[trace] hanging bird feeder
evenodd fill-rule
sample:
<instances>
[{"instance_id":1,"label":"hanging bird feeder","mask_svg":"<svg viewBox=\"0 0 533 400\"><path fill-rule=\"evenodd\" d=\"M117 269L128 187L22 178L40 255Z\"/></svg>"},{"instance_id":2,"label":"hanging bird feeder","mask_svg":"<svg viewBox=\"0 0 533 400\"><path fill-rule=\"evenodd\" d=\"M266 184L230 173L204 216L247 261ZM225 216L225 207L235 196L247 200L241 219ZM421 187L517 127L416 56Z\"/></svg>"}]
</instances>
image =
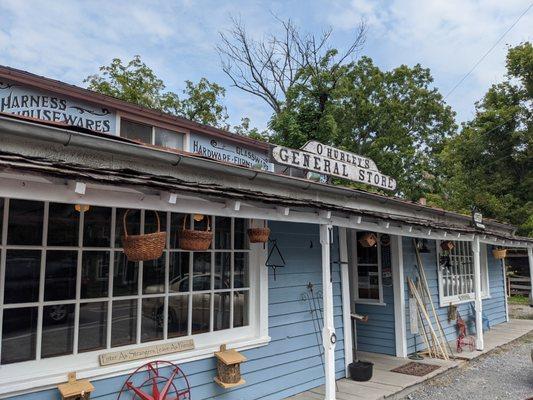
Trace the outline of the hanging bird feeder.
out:
<instances>
[{"instance_id":1,"label":"hanging bird feeder","mask_svg":"<svg viewBox=\"0 0 533 400\"><path fill-rule=\"evenodd\" d=\"M225 389L231 388L245 384L245 380L241 377L240 364L246 360L246 357L245 357L237 351L233 349L229 350L226 349L226 344L220 346L220 351L215 353L215 357L217 358L217 371L218 375L213 379L216 383Z\"/></svg>"},{"instance_id":2,"label":"hanging bird feeder","mask_svg":"<svg viewBox=\"0 0 533 400\"><path fill-rule=\"evenodd\" d=\"M89 400L91 394L94 390L94 386L87 380L77 380L75 371L68 374L68 382L63 384L58 385L58 389L63 400Z\"/></svg>"}]
</instances>

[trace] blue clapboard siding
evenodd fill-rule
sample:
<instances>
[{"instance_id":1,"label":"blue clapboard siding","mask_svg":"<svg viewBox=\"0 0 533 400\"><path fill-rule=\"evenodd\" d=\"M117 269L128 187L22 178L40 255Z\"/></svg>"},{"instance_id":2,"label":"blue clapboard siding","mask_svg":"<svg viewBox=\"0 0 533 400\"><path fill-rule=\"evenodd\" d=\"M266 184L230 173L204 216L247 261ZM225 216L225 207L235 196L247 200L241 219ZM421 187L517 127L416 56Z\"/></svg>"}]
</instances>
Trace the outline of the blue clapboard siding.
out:
<instances>
[{"instance_id":1,"label":"blue clapboard siding","mask_svg":"<svg viewBox=\"0 0 533 400\"><path fill-rule=\"evenodd\" d=\"M383 301L386 305L378 305L356 304L355 309L357 313L370 316L367 323L358 322L356 327L357 331L357 350L393 355L396 355L395 342L394 299L393 286L383 286Z\"/></svg>"},{"instance_id":2,"label":"blue clapboard siding","mask_svg":"<svg viewBox=\"0 0 533 400\"><path fill-rule=\"evenodd\" d=\"M269 345L243 352L248 361L241 366L247 384L232 390L223 390L212 381L217 372L214 358L207 359L180 365L191 382L193 400L217 399L232 400L251 400L255 399L278 400L324 384L324 372L320 355L321 333L315 333L316 326L309 309L309 304L301 299L302 294L306 292L306 285L310 282L314 284L316 291L322 291L321 251L318 226L314 225L276 222L272 222L270 226L272 230L271 238L276 239L286 262L286 267L276 271L277 279L273 280L273 272L269 273L269 334L272 339ZM337 343L335 353L337 378L344 377L344 351L340 271L338 264L333 264L334 318L337 336ZM127 376L119 376L113 378L92 381L96 389L92 396L93 399L106 400L116 399L117 394ZM58 390L53 389L17 397L29 400L59 400ZM339 259L338 252L337 232L336 232L331 256L334 261Z\"/></svg>"},{"instance_id":3,"label":"blue clapboard siding","mask_svg":"<svg viewBox=\"0 0 533 400\"><path fill-rule=\"evenodd\" d=\"M483 300L483 313L489 320L491 326L501 323L506 321L504 277L500 262L493 258L490 245L487 250L490 298ZM449 323L447 317L448 307L440 307L439 302L436 245L436 241L428 241L428 246L430 253L422 253L421 257L430 290L431 296L448 341L457 339L456 320ZM412 238L403 237L403 254L405 282L406 312L407 349L409 354L415 351L415 335L417 350L425 348L422 337L418 335L411 334L409 324L409 312L408 301L410 292L406 277L414 279L418 276L416 269L416 258ZM461 316L467 323L469 334L475 334L473 320L472 306L473 302L469 302L458 305L458 310ZM432 313L429 314L436 329L436 325Z\"/></svg>"}]
</instances>

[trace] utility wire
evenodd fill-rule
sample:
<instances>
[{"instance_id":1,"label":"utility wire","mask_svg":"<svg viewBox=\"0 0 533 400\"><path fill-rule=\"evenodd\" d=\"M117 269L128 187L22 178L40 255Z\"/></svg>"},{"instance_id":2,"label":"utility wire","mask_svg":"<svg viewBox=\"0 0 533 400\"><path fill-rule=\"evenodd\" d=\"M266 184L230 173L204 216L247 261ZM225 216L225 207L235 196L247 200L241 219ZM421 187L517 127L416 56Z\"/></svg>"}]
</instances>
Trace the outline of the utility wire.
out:
<instances>
[{"instance_id":1,"label":"utility wire","mask_svg":"<svg viewBox=\"0 0 533 400\"><path fill-rule=\"evenodd\" d=\"M532 2L526 9L515 21L498 39L494 44L475 64L457 83L446 95L444 98L444 100L454 92L462 83L477 67L491 52L499 43L506 35L520 20L531 8L533 4Z\"/></svg>"}]
</instances>

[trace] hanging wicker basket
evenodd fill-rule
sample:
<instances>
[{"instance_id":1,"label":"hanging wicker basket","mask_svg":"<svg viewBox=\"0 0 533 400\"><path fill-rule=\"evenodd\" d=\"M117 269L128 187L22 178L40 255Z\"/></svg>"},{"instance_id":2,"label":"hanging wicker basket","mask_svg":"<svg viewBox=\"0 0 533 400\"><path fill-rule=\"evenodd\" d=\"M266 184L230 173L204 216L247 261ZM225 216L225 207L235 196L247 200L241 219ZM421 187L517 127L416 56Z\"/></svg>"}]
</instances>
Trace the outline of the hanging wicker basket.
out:
<instances>
[{"instance_id":1,"label":"hanging wicker basket","mask_svg":"<svg viewBox=\"0 0 533 400\"><path fill-rule=\"evenodd\" d=\"M375 234L370 232L365 234L359 239L359 243L364 247L372 247L376 245L378 240Z\"/></svg>"},{"instance_id":2,"label":"hanging wicker basket","mask_svg":"<svg viewBox=\"0 0 533 400\"><path fill-rule=\"evenodd\" d=\"M270 234L271 230L266 226L266 220L264 223L264 227L254 228L253 227L248 229L247 232L249 239L250 243L265 243L268 241ZM253 220L250 222L253 223Z\"/></svg>"},{"instance_id":3,"label":"hanging wicker basket","mask_svg":"<svg viewBox=\"0 0 533 400\"><path fill-rule=\"evenodd\" d=\"M208 216L206 216L207 220L207 225L205 231L196 230L192 229L186 229L186 223L188 216L184 218L182 229L179 236L179 245L181 249L195 251L203 251L209 249L213 237L213 233L210 229L210 221Z\"/></svg>"},{"instance_id":4,"label":"hanging wicker basket","mask_svg":"<svg viewBox=\"0 0 533 400\"><path fill-rule=\"evenodd\" d=\"M454 242L448 241L442 241L440 245L442 250L445 251L450 251L455 247L453 243Z\"/></svg>"},{"instance_id":5,"label":"hanging wicker basket","mask_svg":"<svg viewBox=\"0 0 533 400\"><path fill-rule=\"evenodd\" d=\"M127 228L127 216L130 210L128 210L124 213L123 220L124 235L122 238L124 252L129 261L136 262L154 260L160 258L163 252L166 242L166 232L160 232L160 220L157 211L154 211L157 222L157 231L153 233L149 233L140 235L128 235Z\"/></svg>"},{"instance_id":6,"label":"hanging wicker basket","mask_svg":"<svg viewBox=\"0 0 533 400\"><path fill-rule=\"evenodd\" d=\"M493 249L493 255L495 259L503 259L506 257L507 249Z\"/></svg>"}]
</instances>

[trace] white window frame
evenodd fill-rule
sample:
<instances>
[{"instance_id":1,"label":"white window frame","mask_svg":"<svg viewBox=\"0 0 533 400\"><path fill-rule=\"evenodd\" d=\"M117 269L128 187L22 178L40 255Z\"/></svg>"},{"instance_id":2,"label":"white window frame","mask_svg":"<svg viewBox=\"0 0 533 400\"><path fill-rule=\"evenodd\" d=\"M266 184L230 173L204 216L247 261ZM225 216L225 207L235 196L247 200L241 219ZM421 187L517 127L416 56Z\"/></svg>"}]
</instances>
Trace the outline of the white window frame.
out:
<instances>
[{"instance_id":1,"label":"white window frame","mask_svg":"<svg viewBox=\"0 0 533 400\"><path fill-rule=\"evenodd\" d=\"M156 129L163 129L178 135L182 135L182 148L174 148L180 150L189 151L188 146L189 134L184 132L166 127L159 126L145 122L141 122L134 119L128 118L128 116L120 116L120 122L123 119L129 122L150 127L151 127L150 144L155 146L156 133ZM117 125L118 129L118 136L122 137L121 132L121 123Z\"/></svg>"},{"instance_id":2,"label":"white window frame","mask_svg":"<svg viewBox=\"0 0 533 400\"><path fill-rule=\"evenodd\" d=\"M267 249L257 245L251 245L248 250L242 250L249 253L249 308L248 313L249 325L242 327L213 331L213 309L211 313L210 332L191 335L191 321L192 293L201 293L189 291L189 308L188 335L175 338L166 338L167 330L164 339L145 342L141 342L140 317L143 298L163 297L166 305L172 294L166 293L153 295L143 294L141 284L142 266L139 266L139 290L136 295L113 297L111 291L106 298L90 299L80 299L81 256L78 257L78 274L75 300L54 301L63 304L70 303L75 304L75 313L79 313L79 303L107 301L109 305L107 319L111 319L110 309L114 300L137 299L138 315L136 344L112 348L108 321L106 349L77 354L78 325L75 323L73 354L1 365L0 370L0 397L7 394L16 395L44 389L65 382L68 371L77 371L80 378L101 378L113 376L130 371L151 360L146 359L106 366L99 366L99 355L110 352L128 350L192 338L196 347L192 350L154 357L157 359L183 363L212 357L222 343L227 343L229 347L244 350L268 344L270 340L268 333L268 269L263 267L266 259ZM4 212L0 217L3 221L0 248L0 327L2 322L5 267L7 249L15 248L32 249L76 250L81 254L82 246L68 247L46 246L46 236L41 246L7 246L8 217L10 198L4 198ZM121 250L115 244L116 211L114 207L103 205L112 209L110 258L109 274L111 287L112 283L115 251ZM44 305L43 288L41 287L39 302L15 306L7 305L7 308L38 306L40 316ZM27 199L45 202L42 230L48 223L48 200L36 199ZM42 318L39 316L37 330L37 343L39 343L42 330ZM168 276L170 256L166 256L165 276ZM44 262L41 260L41 286L44 282ZM83 231L83 212L80 216L79 230ZM211 270L213 274L215 258L213 254L211 261ZM144 226L144 211L141 215L141 230ZM164 212L169 227L170 212ZM174 250L167 247L164 251L168 254ZM230 290L216 290L212 288L209 292L226 291ZM39 357L39 344L37 344L36 356ZM232 288L230 292L240 291L240 288ZM233 312L229 323L233 325ZM209 249L214 255L217 250ZM214 296L210 298L213 306ZM77 238L82 244L82 237ZM94 251L100 248L89 248ZM192 266L192 255L189 262ZM167 234L167 244L170 239ZM234 222L232 217L232 230ZM231 267L233 272L233 261Z\"/></svg>"},{"instance_id":3,"label":"white window frame","mask_svg":"<svg viewBox=\"0 0 533 400\"><path fill-rule=\"evenodd\" d=\"M440 257L443 252L441 248L441 240L436 240L437 258L437 264L439 295L439 301L440 307L445 307L451 304L456 305L475 301L475 292L473 291L468 293L445 296L444 293L444 284L442 270L439 264ZM488 264L487 245L483 244L480 244L480 264L482 299L486 299L490 298L490 284L488 270ZM453 243L460 246L462 244L471 243L473 242L457 241ZM470 255L473 264L473 253ZM475 271L472 264L472 273ZM472 289L474 286L472 282Z\"/></svg>"},{"instance_id":4,"label":"white window frame","mask_svg":"<svg viewBox=\"0 0 533 400\"><path fill-rule=\"evenodd\" d=\"M357 241L357 233L362 231L350 230L351 256L351 272L353 285L352 286L352 300L357 304L377 305L382 306L387 306L383 301L383 286L382 275L381 244L379 238L380 233L374 232L378 238L377 245L377 254L378 258L377 263L378 271L379 299L373 299L361 298L359 297L358 274ZM373 266L376 264L367 264Z\"/></svg>"}]
</instances>

